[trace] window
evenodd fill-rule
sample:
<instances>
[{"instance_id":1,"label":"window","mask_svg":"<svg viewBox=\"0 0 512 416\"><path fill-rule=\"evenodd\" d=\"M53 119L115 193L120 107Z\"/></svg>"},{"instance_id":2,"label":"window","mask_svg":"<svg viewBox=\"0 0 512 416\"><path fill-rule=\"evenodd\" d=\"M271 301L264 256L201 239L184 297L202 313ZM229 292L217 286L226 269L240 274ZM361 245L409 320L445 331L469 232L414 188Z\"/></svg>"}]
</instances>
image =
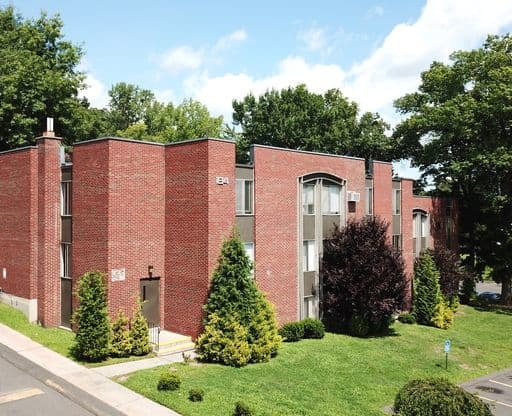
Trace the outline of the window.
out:
<instances>
[{"instance_id":1,"label":"window","mask_svg":"<svg viewBox=\"0 0 512 416\"><path fill-rule=\"evenodd\" d=\"M369 216L373 215L373 188L369 187L368 187L364 189L366 193L365 206L365 214Z\"/></svg>"},{"instance_id":2,"label":"window","mask_svg":"<svg viewBox=\"0 0 512 416\"><path fill-rule=\"evenodd\" d=\"M415 257L417 257L428 247L429 227L429 222L428 215L424 212L418 211L413 213L413 252Z\"/></svg>"},{"instance_id":3,"label":"window","mask_svg":"<svg viewBox=\"0 0 512 416\"><path fill-rule=\"evenodd\" d=\"M314 214L314 195L315 185L313 184L304 184L303 187L302 201L303 209L303 214Z\"/></svg>"},{"instance_id":4,"label":"window","mask_svg":"<svg viewBox=\"0 0 512 416\"><path fill-rule=\"evenodd\" d=\"M251 243L244 243L245 251L247 256L248 256L252 263L251 276L254 276L254 243L250 242Z\"/></svg>"},{"instance_id":5,"label":"window","mask_svg":"<svg viewBox=\"0 0 512 416\"><path fill-rule=\"evenodd\" d=\"M312 271L316 271L316 266L317 260L316 262L315 241L313 240L303 240L303 271L306 272Z\"/></svg>"},{"instance_id":6,"label":"window","mask_svg":"<svg viewBox=\"0 0 512 416\"><path fill-rule=\"evenodd\" d=\"M253 211L253 180L236 179L236 215L252 215Z\"/></svg>"},{"instance_id":7,"label":"window","mask_svg":"<svg viewBox=\"0 0 512 416\"><path fill-rule=\"evenodd\" d=\"M71 244L67 243L62 243L61 246L61 277L71 277Z\"/></svg>"},{"instance_id":8,"label":"window","mask_svg":"<svg viewBox=\"0 0 512 416\"><path fill-rule=\"evenodd\" d=\"M71 214L71 182L61 182L61 215L66 216L72 215Z\"/></svg>"},{"instance_id":9,"label":"window","mask_svg":"<svg viewBox=\"0 0 512 416\"><path fill-rule=\"evenodd\" d=\"M395 250L400 251L401 251L402 247L401 235L393 235L392 238L392 245Z\"/></svg>"},{"instance_id":10,"label":"window","mask_svg":"<svg viewBox=\"0 0 512 416\"><path fill-rule=\"evenodd\" d=\"M322 211L324 215L335 215L340 213L340 198L341 188L339 185L329 184L324 184L322 188Z\"/></svg>"},{"instance_id":11,"label":"window","mask_svg":"<svg viewBox=\"0 0 512 416\"><path fill-rule=\"evenodd\" d=\"M392 207L393 215L400 215L401 213L401 190L399 189L393 189Z\"/></svg>"}]
</instances>

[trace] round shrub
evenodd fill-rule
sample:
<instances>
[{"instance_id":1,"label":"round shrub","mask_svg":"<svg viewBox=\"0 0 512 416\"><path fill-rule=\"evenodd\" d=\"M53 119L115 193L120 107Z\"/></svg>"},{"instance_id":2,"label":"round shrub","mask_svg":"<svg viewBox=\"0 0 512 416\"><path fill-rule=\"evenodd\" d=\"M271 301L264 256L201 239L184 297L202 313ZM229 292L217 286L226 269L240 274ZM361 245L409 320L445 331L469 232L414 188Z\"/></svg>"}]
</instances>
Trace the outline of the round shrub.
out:
<instances>
[{"instance_id":1,"label":"round shrub","mask_svg":"<svg viewBox=\"0 0 512 416\"><path fill-rule=\"evenodd\" d=\"M254 412L252 411L248 405L241 401L240 401L236 403L235 408L233 414L233 416L253 416Z\"/></svg>"},{"instance_id":2,"label":"round shrub","mask_svg":"<svg viewBox=\"0 0 512 416\"><path fill-rule=\"evenodd\" d=\"M203 400L204 396L204 390L202 389L191 389L190 388L188 397L190 401L194 402L198 402Z\"/></svg>"},{"instance_id":3,"label":"round shrub","mask_svg":"<svg viewBox=\"0 0 512 416\"><path fill-rule=\"evenodd\" d=\"M301 321L303 325L304 331L303 339L320 339L324 337L325 333L325 328L323 323L317 319L307 318Z\"/></svg>"},{"instance_id":4,"label":"round shrub","mask_svg":"<svg viewBox=\"0 0 512 416\"><path fill-rule=\"evenodd\" d=\"M394 406L394 414L400 416L493 416L487 404L483 402L477 397L467 392L445 379L417 379L409 382L399 391L395 399Z\"/></svg>"},{"instance_id":5,"label":"round shrub","mask_svg":"<svg viewBox=\"0 0 512 416\"><path fill-rule=\"evenodd\" d=\"M398 316L398 321L405 324L415 324L416 322L415 316L413 314L409 313L404 313Z\"/></svg>"},{"instance_id":6,"label":"round shrub","mask_svg":"<svg viewBox=\"0 0 512 416\"><path fill-rule=\"evenodd\" d=\"M171 391L176 390L179 388L181 384L181 380L178 374L173 373L169 372L165 372L160 375L160 376L157 387L158 390L164 390L168 391L169 390Z\"/></svg>"},{"instance_id":7,"label":"round shrub","mask_svg":"<svg viewBox=\"0 0 512 416\"><path fill-rule=\"evenodd\" d=\"M296 342L300 340L304 337L304 326L302 322L290 322L285 324L280 328L279 333L284 339L284 341L289 342Z\"/></svg>"}]
</instances>

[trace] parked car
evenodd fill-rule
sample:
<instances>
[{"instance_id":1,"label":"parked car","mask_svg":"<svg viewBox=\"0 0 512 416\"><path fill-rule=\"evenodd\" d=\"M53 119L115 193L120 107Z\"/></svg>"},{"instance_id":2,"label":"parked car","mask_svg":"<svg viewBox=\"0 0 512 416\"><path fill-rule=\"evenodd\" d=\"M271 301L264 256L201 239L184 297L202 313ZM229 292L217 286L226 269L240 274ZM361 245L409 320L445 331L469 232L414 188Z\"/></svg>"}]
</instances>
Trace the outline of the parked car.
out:
<instances>
[{"instance_id":1,"label":"parked car","mask_svg":"<svg viewBox=\"0 0 512 416\"><path fill-rule=\"evenodd\" d=\"M478 299L481 300L486 301L490 303L497 303L500 301L501 297L502 296L498 293L492 292L483 292L478 294Z\"/></svg>"}]
</instances>

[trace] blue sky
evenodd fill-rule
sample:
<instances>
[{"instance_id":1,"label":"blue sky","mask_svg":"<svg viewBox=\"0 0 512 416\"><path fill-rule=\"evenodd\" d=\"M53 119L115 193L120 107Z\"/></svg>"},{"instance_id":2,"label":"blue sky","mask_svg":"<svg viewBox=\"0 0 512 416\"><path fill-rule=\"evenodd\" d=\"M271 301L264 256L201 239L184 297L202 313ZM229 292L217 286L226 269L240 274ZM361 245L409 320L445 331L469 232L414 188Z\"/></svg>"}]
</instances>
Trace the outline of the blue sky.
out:
<instances>
[{"instance_id":1,"label":"blue sky","mask_svg":"<svg viewBox=\"0 0 512 416\"><path fill-rule=\"evenodd\" d=\"M512 0L408 0L382 1L370 0L348 1L226 1L206 2L150 0L145 2L125 1L28 0L10 1L0 0L0 5L12 4L26 17L37 17L42 9L51 14L59 13L64 21L64 33L68 39L83 45L85 56L81 66L88 74L88 89L82 93L97 107L104 106L108 99L107 92L112 84L122 81L133 83L154 91L160 100L178 103L189 96L204 103L214 115L224 115L229 122L232 98L241 98L250 92L258 95L269 89L305 83L311 91L320 93L330 88L338 88L365 111L379 112L392 125L400 119L392 107L393 100L417 89L420 73L435 60L446 61L453 50L478 48L488 33L503 33L512 31Z\"/></svg>"}]
</instances>

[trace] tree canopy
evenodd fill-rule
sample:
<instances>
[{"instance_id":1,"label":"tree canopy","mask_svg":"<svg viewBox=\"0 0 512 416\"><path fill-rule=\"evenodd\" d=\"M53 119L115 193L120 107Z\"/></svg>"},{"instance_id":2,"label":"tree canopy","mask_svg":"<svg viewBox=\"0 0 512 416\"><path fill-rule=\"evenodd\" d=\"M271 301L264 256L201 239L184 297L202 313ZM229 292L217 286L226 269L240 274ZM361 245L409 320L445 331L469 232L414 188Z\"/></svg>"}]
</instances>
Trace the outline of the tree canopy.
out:
<instances>
[{"instance_id":1,"label":"tree canopy","mask_svg":"<svg viewBox=\"0 0 512 416\"><path fill-rule=\"evenodd\" d=\"M242 150L241 155L246 154L250 144L260 144L295 149L348 155L388 161L395 157L393 139L386 135L386 131L389 127L378 114L364 113L360 118L357 104L348 100L338 89L331 89L322 95L309 92L304 84L279 91L274 90L268 91L258 98L251 94L239 101L233 100L233 121L241 126L242 132L238 138L238 144Z\"/></svg>"},{"instance_id":2,"label":"tree canopy","mask_svg":"<svg viewBox=\"0 0 512 416\"><path fill-rule=\"evenodd\" d=\"M30 144L44 129L46 117L53 116L60 133L66 137L72 137L80 117L81 106L87 105L77 98L78 91L83 84L84 75L76 68L83 54L81 48L64 39L62 32L63 23L59 16L49 17L43 12L37 19L25 19L14 11L13 7L0 8L0 95L0 151Z\"/></svg>"},{"instance_id":3,"label":"tree canopy","mask_svg":"<svg viewBox=\"0 0 512 416\"><path fill-rule=\"evenodd\" d=\"M512 239L512 36L489 36L481 48L470 51L458 51L451 55L449 64L434 62L421 76L421 84L417 92L408 94L395 101L397 110L409 117L398 125L394 134L404 152L412 157L415 164L423 169L424 175L433 178L437 190L456 196L459 202L461 251L469 254L466 259L468 264L480 272L486 264L492 267L494 280L502 283L502 300L511 303Z\"/></svg>"}]
</instances>

